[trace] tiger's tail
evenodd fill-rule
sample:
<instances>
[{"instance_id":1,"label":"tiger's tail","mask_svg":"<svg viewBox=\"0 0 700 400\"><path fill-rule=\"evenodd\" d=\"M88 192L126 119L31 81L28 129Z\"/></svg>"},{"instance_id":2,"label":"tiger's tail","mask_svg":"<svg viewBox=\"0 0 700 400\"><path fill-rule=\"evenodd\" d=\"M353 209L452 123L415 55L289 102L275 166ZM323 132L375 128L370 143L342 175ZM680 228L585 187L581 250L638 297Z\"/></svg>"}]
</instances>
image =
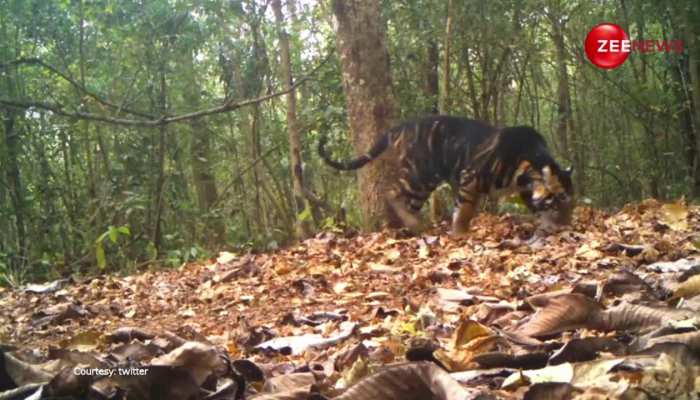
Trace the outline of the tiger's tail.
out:
<instances>
[{"instance_id":1,"label":"tiger's tail","mask_svg":"<svg viewBox=\"0 0 700 400\"><path fill-rule=\"evenodd\" d=\"M326 150L325 146L327 142L327 137L322 136L318 144L318 151L320 156L327 164L336 169L349 171L358 169L380 156L389 146L390 139L388 134L384 134L375 142L369 152L352 160L342 161L333 160Z\"/></svg>"}]
</instances>

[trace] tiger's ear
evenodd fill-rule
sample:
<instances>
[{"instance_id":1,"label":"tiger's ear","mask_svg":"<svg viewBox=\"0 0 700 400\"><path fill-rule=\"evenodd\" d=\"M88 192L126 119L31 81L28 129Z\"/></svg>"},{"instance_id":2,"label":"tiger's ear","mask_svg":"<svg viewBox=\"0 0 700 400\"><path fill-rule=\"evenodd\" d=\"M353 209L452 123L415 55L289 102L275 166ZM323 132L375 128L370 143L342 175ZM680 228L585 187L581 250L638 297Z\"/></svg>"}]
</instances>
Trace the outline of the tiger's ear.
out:
<instances>
[{"instance_id":1,"label":"tiger's ear","mask_svg":"<svg viewBox=\"0 0 700 400\"><path fill-rule=\"evenodd\" d=\"M573 165L570 165L570 166L564 169L563 170L562 172L568 176L572 176L573 170Z\"/></svg>"}]
</instances>

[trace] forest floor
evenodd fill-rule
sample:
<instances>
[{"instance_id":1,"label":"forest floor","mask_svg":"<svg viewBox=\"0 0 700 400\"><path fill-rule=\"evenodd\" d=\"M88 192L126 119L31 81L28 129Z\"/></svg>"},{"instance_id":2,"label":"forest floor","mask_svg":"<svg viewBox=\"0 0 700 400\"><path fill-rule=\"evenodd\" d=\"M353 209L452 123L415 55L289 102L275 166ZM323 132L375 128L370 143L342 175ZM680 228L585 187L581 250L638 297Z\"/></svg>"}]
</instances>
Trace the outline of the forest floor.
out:
<instances>
[{"instance_id":1,"label":"forest floor","mask_svg":"<svg viewBox=\"0 0 700 400\"><path fill-rule=\"evenodd\" d=\"M224 252L211 262L190 264L176 270L158 270L127 277L103 276L79 281L67 280L28 286L20 290L0 289L0 350L6 365L0 365L0 393L12 389L25 394L41 389L46 394L113 398L120 393L129 393L129 398L216 398L305 399L309 398L370 399L428 398L439 399L696 398L700 386L700 207L646 200L611 214L585 207L577 208L573 227L550 233L539 232L526 217L480 213L468 238L451 238L444 226L416 237L403 237L395 231L345 236L339 232L326 232L292 246L269 253L238 255ZM146 368L145 376L75 374L75 366L111 371L124 366Z\"/></svg>"}]
</instances>

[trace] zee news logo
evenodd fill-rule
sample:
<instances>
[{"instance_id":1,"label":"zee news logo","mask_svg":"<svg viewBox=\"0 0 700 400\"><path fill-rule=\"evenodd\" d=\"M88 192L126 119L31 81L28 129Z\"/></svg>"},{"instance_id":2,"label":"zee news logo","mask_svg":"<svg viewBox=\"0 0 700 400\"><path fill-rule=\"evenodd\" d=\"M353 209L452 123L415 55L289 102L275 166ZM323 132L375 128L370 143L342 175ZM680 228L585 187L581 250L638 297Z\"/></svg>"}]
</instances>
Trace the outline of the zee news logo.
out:
<instances>
[{"instance_id":1,"label":"zee news logo","mask_svg":"<svg viewBox=\"0 0 700 400\"><path fill-rule=\"evenodd\" d=\"M605 69L614 69L623 64L631 52L650 53L666 53L673 52L680 55L684 50L684 44L682 40L668 40L648 39L630 40L629 36L620 26L610 23L601 23L591 29L585 40L585 51L588 58L592 63L598 67Z\"/></svg>"}]
</instances>

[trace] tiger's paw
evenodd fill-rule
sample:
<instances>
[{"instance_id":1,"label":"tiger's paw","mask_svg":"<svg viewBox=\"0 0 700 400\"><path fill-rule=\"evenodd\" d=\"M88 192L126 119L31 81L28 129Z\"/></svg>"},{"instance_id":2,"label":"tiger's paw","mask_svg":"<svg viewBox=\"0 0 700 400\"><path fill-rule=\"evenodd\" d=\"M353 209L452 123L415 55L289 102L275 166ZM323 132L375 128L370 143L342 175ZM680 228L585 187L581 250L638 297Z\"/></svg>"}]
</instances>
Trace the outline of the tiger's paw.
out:
<instances>
[{"instance_id":1,"label":"tiger's paw","mask_svg":"<svg viewBox=\"0 0 700 400\"><path fill-rule=\"evenodd\" d=\"M470 224L473 214L473 209L468 206L463 206L454 211L452 222L452 230L451 234L456 237L464 237L468 235Z\"/></svg>"},{"instance_id":2,"label":"tiger's paw","mask_svg":"<svg viewBox=\"0 0 700 400\"><path fill-rule=\"evenodd\" d=\"M465 221L455 218L452 224L451 235L455 237L460 238L468 236L469 230L469 225L470 227L469 221Z\"/></svg>"},{"instance_id":3,"label":"tiger's paw","mask_svg":"<svg viewBox=\"0 0 700 400\"><path fill-rule=\"evenodd\" d=\"M419 218L407 218L409 219L404 219L405 229L412 233L414 235L419 235L426 231L429 227L429 224Z\"/></svg>"},{"instance_id":4,"label":"tiger's paw","mask_svg":"<svg viewBox=\"0 0 700 400\"><path fill-rule=\"evenodd\" d=\"M453 227L450 233L452 237L459 238L464 238L468 236L469 232L468 226L466 229Z\"/></svg>"}]
</instances>

